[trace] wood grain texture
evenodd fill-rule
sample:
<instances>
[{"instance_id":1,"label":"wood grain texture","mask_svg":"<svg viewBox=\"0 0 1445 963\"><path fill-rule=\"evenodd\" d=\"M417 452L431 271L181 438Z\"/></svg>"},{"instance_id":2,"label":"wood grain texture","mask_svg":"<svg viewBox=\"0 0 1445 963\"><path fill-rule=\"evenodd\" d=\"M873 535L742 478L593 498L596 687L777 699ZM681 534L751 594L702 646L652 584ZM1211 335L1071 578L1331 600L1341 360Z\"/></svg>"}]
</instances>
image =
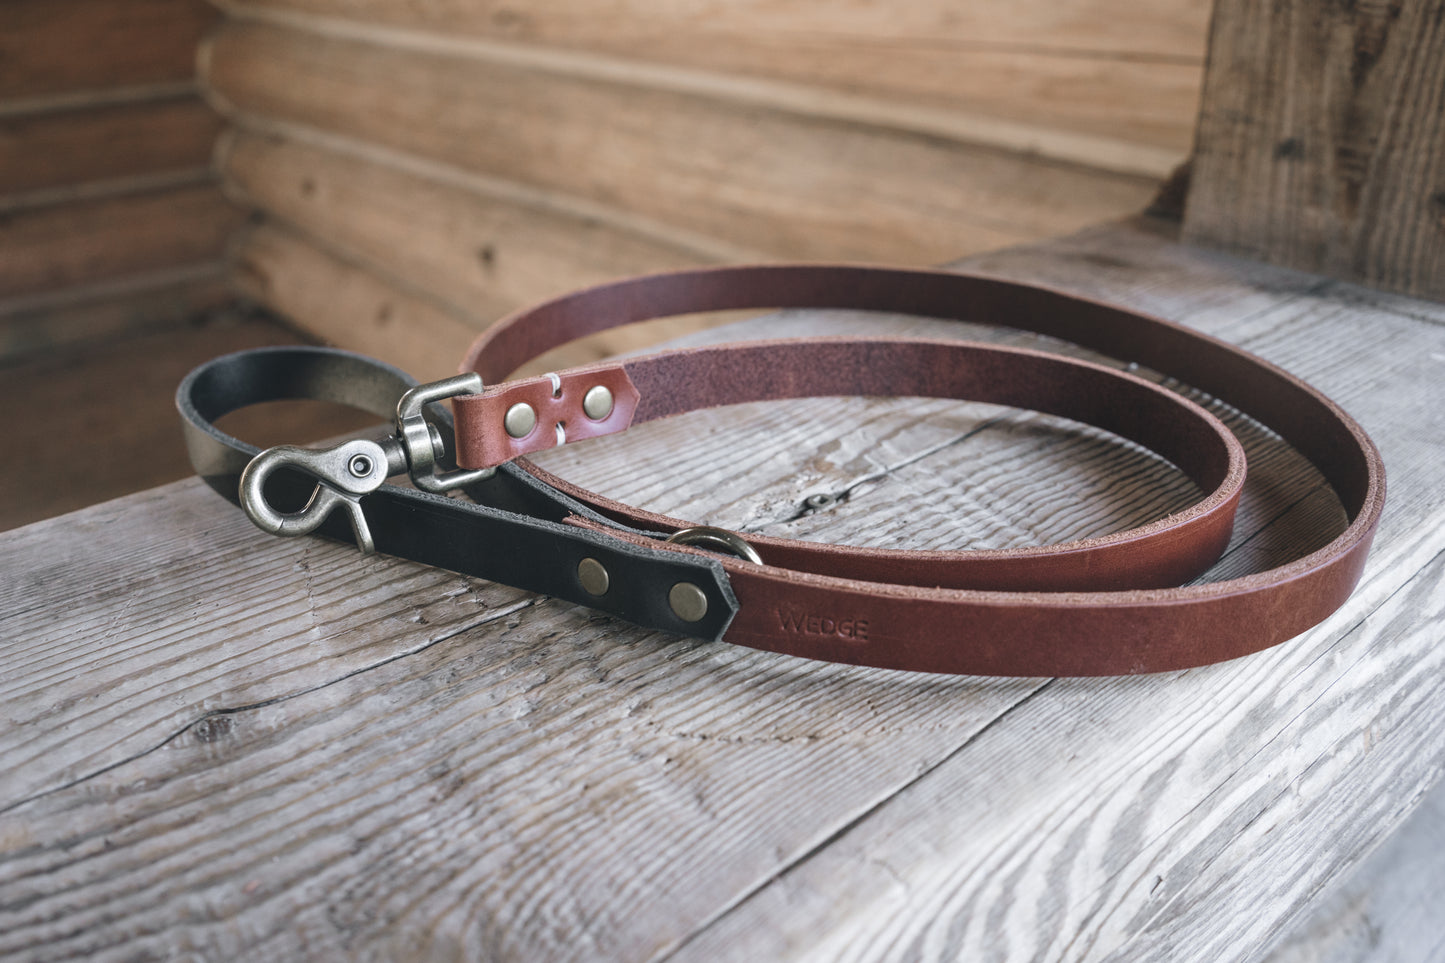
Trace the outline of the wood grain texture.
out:
<instances>
[{"instance_id":1,"label":"wood grain texture","mask_svg":"<svg viewBox=\"0 0 1445 963\"><path fill-rule=\"evenodd\" d=\"M1265 963L1436 963L1445 956L1445 861L1439 857L1445 850L1445 784L1437 785L1404 824L1341 883L1331 888L1311 911L1265 958Z\"/></svg>"},{"instance_id":2,"label":"wood grain texture","mask_svg":"<svg viewBox=\"0 0 1445 963\"><path fill-rule=\"evenodd\" d=\"M228 193L239 202L259 209L385 275L402 279L477 319L478 331L504 311L618 277L708 263L711 258L590 217L574 216L487 192L484 185L470 183L463 171L449 171L451 178L428 177L349 152L240 130L228 137L217 156Z\"/></svg>"},{"instance_id":3,"label":"wood grain texture","mask_svg":"<svg viewBox=\"0 0 1445 963\"><path fill-rule=\"evenodd\" d=\"M1199 86L1209 4L1183 0L1132 7L1124 16L1116 3L1093 0L969 7L934 1L887 6L768 0L741 3L617 2L603 8L576 2L527 9L511 3L452 0L409 5L367 0L230 0L225 9L240 16L323 18L332 29L356 29L357 22L485 42L512 57L535 56L581 72L600 54L621 65L661 64L718 78L717 90L726 90L728 78L769 79L962 115L991 117L1031 126L1041 140L1055 130L1083 132L1146 152L1158 147L1182 156L1189 148ZM570 62L553 56L557 50L572 54Z\"/></svg>"},{"instance_id":4,"label":"wood grain texture","mask_svg":"<svg viewBox=\"0 0 1445 963\"><path fill-rule=\"evenodd\" d=\"M1152 179L1102 173L959 144L739 106L704 97L565 77L465 57L425 54L266 26L230 22L212 37L203 54L203 74L216 103L242 115L262 115L366 140L443 163L626 211L773 256L811 258L868 258L927 264L955 256L970 239L990 237L989 247L1074 227L1144 205L1153 189Z\"/></svg>"},{"instance_id":5,"label":"wood grain texture","mask_svg":"<svg viewBox=\"0 0 1445 963\"><path fill-rule=\"evenodd\" d=\"M223 197L214 182L207 181L125 195L85 199L9 212L0 217L0 297L14 297L121 278L174 267L215 262L220 258L232 233L244 220L245 214Z\"/></svg>"},{"instance_id":6,"label":"wood grain texture","mask_svg":"<svg viewBox=\"0 0 1445 963\"><path fill-rule=\"evenodd\" d=\"M326 240L274 222L240 231L230 253L234 288L321 342L378 357L418 377L436 379L451 376L470 342L488 325L520 305L480 290L458 307L429 290L351 257ZM757 312L713 312L634 325L582 339L551 351L526 366L526 374L538 374L657 344L667 339L748 316Z\"/></svg>"},{"instance_id":7,"label":"wood grain texture","mask_svg":"<svg viewBox=\"0 0 1445 963\"><path fill-rule=\"evenodd\" d=\"M219 18L215 10L199 0L8 0L0 5L0 101L185 80L194 77L195 48L205 31Z\"/></svg>"},{"instance_id":8,"label":"wood grain texture","mask_svg":"<svg viewBox=\"0 0 1445 963\"><path fill-rule=\"evenodd\" d=\"M351 262L343 260L279 225L261 225L241 233L233 249L234 281L241 292L292 320L313 336L329 344L356 350L388 362L424 380L449 377L481 327L474 320L419 292L398 288ZM495 305L499 317L505 308Z\"/></svg>"},{"instance_id":9,"label":"wood grain texture","mask_svg":"<svg viewBox=\"0 0 1445 963\"><path fill-rule=\"evenodd\" d=\"M1224 0L1216 13L1184 231L1187 240L1405 293L1445 300L1445 8L1432 0L1322 7L1310 3Z\"/></svg>"},{"instance_id":10,"label":"wood grain texture","mask_svg":"<svg viewBox=\"0 0 1445 963\"><path fill-rule=\"evenodd\" d=\"M1439 487L1445 318L1438 307L1181 248L1136 226L978 258L975 268L1047 282L1154 310L1243 344L1311 380L1360 418L1384 451L1392 497L1364 583L1340 614L1301 638L1245 660L1164 676L1091 681L943 678L819 664L645 633L565 604L316 541L265 539L199 483L186 482L6 535L0 555L0 772L0 956L500 959L1242 959L1256 954L1332 879L1403 819L1438 775L1445 738L1445 650L1431 636L1441 617L1445 495ZM1006 412L813 402L695 414L627 436L554 452L553 468L658 509L708 514L715 520L820 537L936 544L967 528L1002 545L1141 518L1188 496L1166 471L1111 443ZM1302 546L1299 516L1334 525L1315 478L1256 433L1242 527L1221 571ZM740 334L929 329L928 323L829 312L747 322ZM798 498L871 476L834 510L798 518ZM1164 489L1131 486L1109 475L1141 469ZM991 494L982 519L966 503L974 486Z\"/></svg>"},{"instance_id":11,"label":"wood grain texture","mask_svg":"<svg viewBox=\"0 0 1445 963\"><path fill-rule=\"evenodd\" d=\"M173 326L204 317L234 299L224 262L218 261L123 278L119 281L75 287L34 296L0 300L0 364L88 342L101 342L126 333Z\"/></svg>"},{"instance_id":12,"label":"wood grain texture","mask_svg":"<svg viewBox=\"0 0 1445 963\"><path fill-rule=\"evenodd\" d=\"M165 99L0 118L0 195L167 172L205 169L210 166L213 144L221 128L220 118L193 94Z\"/></svg>"}]
</instances>

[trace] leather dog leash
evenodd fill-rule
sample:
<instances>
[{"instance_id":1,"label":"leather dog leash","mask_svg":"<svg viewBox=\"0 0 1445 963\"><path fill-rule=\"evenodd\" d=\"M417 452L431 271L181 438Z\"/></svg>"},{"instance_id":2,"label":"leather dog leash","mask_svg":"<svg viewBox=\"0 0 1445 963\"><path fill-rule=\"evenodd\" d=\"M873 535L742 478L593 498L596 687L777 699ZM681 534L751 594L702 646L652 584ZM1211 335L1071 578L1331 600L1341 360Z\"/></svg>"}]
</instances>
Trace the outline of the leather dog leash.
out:
<instances>
[{"instance_id":1,"label":"leather dog leash","mask_svg":"<svg viewBox=\"0 0 1445 963\"><path fill-rule=\"evenodd\" d=\"M243 352L216 360L194 371L181 386L179 400L193 463L206 481L233 501L241 500L259 526L280 535L316 531L346 539L346 521L334 508L344 507L361 546L583 602L649 626L716 639L734 615L737 605L717 556L689 553L679 544L660 552L654 538L619 539L627 530L510 463L477 471L441 471L425 461L438 453L425 414L432 414L436 440L452 434L446 411L426 412L427 400L480 386L476 376L413 389L407 376L364 357L327 349L280 348ZM1203 488L1218 485L1201 503L1165 521L1108 537L1020 551L971 553L912 553L914 568L943 575L951 560L981 562L976 569L1027 561L1014 575L1037 587L1042 575L1071 588L1087 583L1101 567L1116 579L1159 580L1141 558L1186 580L1211 564L1227 541L1243 472L1242 452L1226 429L1201 408L1170 392L1104 368L1022 352L959 343L844 342L854 349L942 352L942 358L990 357L1006 368L1021 361L1118 387L1099 396L1116 399L1120 389L1137 394L1115 410L1155 414L1141 421L1164 448L1177 448ZM384 442L350 441L322 453L283 447L263 453L221 433L213 423L223 413L262 401L297 397L337 401L378 413L397 412L395 437ZM423 492L381 484L385 477L408 470ZM477 504L438 497L439 491L462 486ZM279 513L271 503L309 499L301 512ZM1039 378L1040 390L1057 390L1054 380ZM812 348L833 351L836 343L819 341ZM866 635L866 627L854 624L843 630Z\"/></svg>"},{"instance_id":2,"label":"leather dog leash","mask_svg":"<svg viewBox=\"0 0 1445 963\"><path fill-rule=\"evenodd\" d=\"M1313 462L1339 496L1351 523L1329 545L1283 566L1230 581L1171 588L1207 567L1225 546L1243 472L1236 446L1198 406L1121 372L1033 352L954 342L814 339L667 352L481 389L475 375L414 392L400 406L397 437L387 443L351 442L321 457L292 449L264 455L250 471L251 501L269 505L260 488L273 475L283 483L297 466L323 481L308 511L269 518L269 530L316 529L345 538L338 516L322 522L323 511L344 503L364 544L373 531L377 549L588 604L654 627L814 658L924 671L1016 675L1103 675L1176 669L1243 655L1287 639L1321 620L1342 603L1357 581L1384 499L1383 467L1364 431L1323 395L1260 358L1179 325L1045 289L956 273L839 266L770 266L700 270L629 280L562 297L504 320L477 341L465 365L492 380L565 341L616 325L679 313L737 308L794 307L858 308L993 323L1059 337L1177 378L1242 410L1278 433ZM731 558L658 539L683 523L642 512L566 484L516 458L530 451L698 407L762 399L843 394L963 397L1048 411L1099 425L1164 454L1211 494L1180 517L1105 538L1027 550L965 553L888 552L755 538L751 546L716 530L689 536L761 559ZM192 374L180 391L197 470L234 499L240 465L252 452L209 425L224 410L272 397L327 397L378 410L406 381L397 373L342 353L279 349L264 363L232 355ZM456 391L458 469L433 480L448 425L429 404ZM408 468L424 487L465 486L478 505L381 484L385 476ZM304 491L313 479L286 482Z\"/></svg>"}]
</instances>

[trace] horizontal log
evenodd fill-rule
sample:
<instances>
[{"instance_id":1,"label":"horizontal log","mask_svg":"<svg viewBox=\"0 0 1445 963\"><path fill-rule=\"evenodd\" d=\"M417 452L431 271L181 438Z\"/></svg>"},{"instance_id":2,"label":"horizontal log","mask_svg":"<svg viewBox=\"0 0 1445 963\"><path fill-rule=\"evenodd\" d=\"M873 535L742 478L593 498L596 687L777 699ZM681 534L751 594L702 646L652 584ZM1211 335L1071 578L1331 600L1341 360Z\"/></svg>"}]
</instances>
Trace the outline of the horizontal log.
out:
<instances>
[{"instance_id":1,"label":"horizontal log","mask_svg":"<svg viewBox=\"0 0 1445 963\"><path fill-rule=\"evenodd\" d=\"M212 262L221 256L231 232L244 220L244 213L225 199L213 183L203 183L128 195L87 199L17 211L0 216L0 297L33 294L175 267Z\"/></svg>"},{"instance_id":2,"label":"horizontal log","mask_svg":"<svg viewBox=\"0 0 1445 963\"><path fill-rule=\"evenodd\" d=\"M112 339L120 335L175 326L214 311L234 298L223 263L219 261L176 270L168 270L108 283L50 293L37 297L0 300L0 361L9 362L22 357L41 355L67 346Z\"/></svg>"},{"instance_id":3,"label":"horizontal log","mask_svg":"<svg viewBox=\"0 0 1445 963\"><path fill-rule=\"evenodd\" d=\"M1157 61L1188 60L1202 63L1211 4L1196 0L1159 0L1123 15L1117 0L1027 0L1003 8L963 5L942 0L915 0L905 5L840 4L824 0L750 0L702 3L691 0L611 0L604 10L586 0L561 0L533 7L497 0L428 0L424 3L396 3L391 0L218 0L228 12L244 14L268 11L347 18L396 25L446 28L446 32L515 42L671 58L684 49L724 62L760 56L760 49L770 48L775 60L785 59L810 42L892 49L895 57L947 48L996 46L1028 49L1057 55L1129 56ZM728 40L736 40L739 49L716 50ZM854 83L875 82L860 76Z\"/></svg>"},{"instance_id":4,"label":"horizontal log","mask_svg":"<svg viewBox=\"0 0 1445 963\"><path fill-rule=\"evenodd\" d=\"M143 85L190 79L194 74L195 47L204 33L217 20L217 12L201 0L8 0L0 5L0 101L122 86Z\"/></svg>"},{"instance_id":5,"label":"horizontal log","mask_svg":"<svg viewBox=\"0 0 1445 963\"><path fill-rule=\"evenodd\" d=\"M281 314L305 332L328 343L380 358L425 381L451 376L481 324L415 292L403 290L286 229L270 224L247 229L234 246L234 278L239 291Z\"/></svg>"},{"instance_id":6,"label":"horizontal log","mask_svg":"<svg viewBox=\"0 0 1445 963\"><path fill-rule=\"evenodd\" d=\"M229 0L225 7L243 15L334 18L350 30L357 24L472 38L505 47L508 56L525 60L528 49L600 54L621 62L662 64L717 74L780 80L1022 122L1048 128L1087 132L1124 142L1188 151L1201 77L1209 3L1177 0L1131 7L1125 17L1114 0L963 6L938 0L892 5L765 1L721 4L621 0L602 9L579 0L522 8L505 3L446 0L404 5L380 0Z\"/></svg>"},{"instance_id":7,"label":"horizontal log","mask_svg":"<svg viewBox=\"0 0 1445 963\"><path fill-rule=\"evenodd\" d=\"M883 259L917 263L934 263L962 253L962 237L992 231L994 247L1036 236L1052 235L1144 206L1155 187L1153 179L1092 171L953 142L739 106L704 97L564 77L460 56L433 56L261 25L230 23L214 34L201 55L203 75L226 109L312 126L540 189L578 196L778 257Z\"/></svg>"},{"instance_id":8,"label":"horizontal log","mask_svg":"<svg viewBox=\"0 0 1445 963\"><path fill-rule=\"evenodd\" d=\"M424 380L451 376L475 336L495 319L517 306L479 297L458 308L410 284L378 272L331 248L328 243L271 222L243 231L234 247L234 280L238 291L280 314L302 331L333 345L378 357ZM523 373L534 374L592 361L744 316L743 312L719 312L648 323L589 337L549 352L525 367Z\"/></svg>"},{"instance_id":9,"label":"horizontal log","mask_svg":"<svg viewBox=\"0 0 1445 963\"><path fill-rule=\"evenodd\" d=\"M570 215L482 192L460 172L448 182L323 147L241 131L227 137L218 156L221 173L231 195L297 227L359 261L372 265L458 307L483 324L495 318L487 313L507 309L620 276L697 265L706 258L592 218Z\"/></svg>"},{"instance_id":10,"label":"horizontal log","mask_svg":"<svg viewBox=\"0 0 1445 963\"><path fill-rule=\"evenodd\" d=\"M229 132L218 155L221 170L231 196L297 228L315 246L383 279L394 278L442 303L477 330L519 306L619 276L705 264L715 259L598 220L488 194L459 171L430 168L431 176L359 155L337 145L323 146L244 130ZM666 321L600 335L541 362L539 370L636 349L716 323L718 315ZM308 323L307 317L325 305L306 307L298 322L340 343L350 343L325 322ZM293 298L284 305L262 298L285 314L301 310ZM988 232L972 241L979 250L996 243L996 237ZM295 263L281 269L296 272Z\"/></svg>"},{"instance_id":11,"label":"horizontal log","mask_svg":"<svg viewBox=\"0 0 1445 963\"><path fill-rule=\"evenodd\" d=\"M221 127L220 118L193 94L148 102L110 105L21 116L0 117L0 194L5 194L209 166L212 147Z\"/></svg>"}]
</instances>

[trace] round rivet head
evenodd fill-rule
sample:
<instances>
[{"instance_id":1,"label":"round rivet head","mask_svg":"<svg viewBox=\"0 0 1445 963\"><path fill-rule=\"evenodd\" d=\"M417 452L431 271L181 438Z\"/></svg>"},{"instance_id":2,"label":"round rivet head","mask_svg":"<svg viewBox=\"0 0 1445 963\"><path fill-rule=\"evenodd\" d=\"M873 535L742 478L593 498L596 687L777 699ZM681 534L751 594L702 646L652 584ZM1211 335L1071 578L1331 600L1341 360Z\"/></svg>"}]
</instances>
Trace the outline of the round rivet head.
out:
<instances>
[{"instance_id":1,"label":"round rivet head","mask_svg":"<svg viewBox=\"0 0 1445 963\"><path fill-rule=\"evenodd\" d=\"M357 454L352 457L348 464L348 469L353 476L360 479L364 479L371 475L374 465L372 459L364 454Z\"/></svg>"},{"instance_id":2,"label":"round rivet head","mask_svg":"<svg viewBox=\"0 0 1445 963\"><path fill-rule=\"evenodd\" d=\"M595 597L600 597L606 593L610 585L610 576L604 565L595 558L588 557L581 560L578 566L577 572L580 584L587 593Z\"/></svg>"},{"instance_id":3,"label":"round rivet head","mask_svg":"<svg viewBox=\"0 0 1445 963\"><path fill-rule=\"evenodd\" d=\"M528 403L520 402L511 406L507 411L504 417L504 427L509 436L520 439L530 434L536 424L537 418L535 410Z\"/></svg>"},{"instance_id":4,"label":"round rivet head","mask_svg":"<svg viewBox=\"0 0 1445 963\"><path fill-rule=\"evenodd\" d=\"M678 582L671 588L668 598L669 604L674 614L683 621L691 623L701 620L707 614L708 604L707 596L700 587L690 582Z\"/></svg>"},{"instance_id":5,"label":"round rivet head","mask_svg":"<svg viewBox=\"0 0 1445 963\"><path fill-rule=\"evenodd\" d=\"M589 389L584 396L583 403L583 410L587 417L593 420L602 420L612 413L614 405L613 396L609 389L601 384Z\"/></svg>"}]
</instances>

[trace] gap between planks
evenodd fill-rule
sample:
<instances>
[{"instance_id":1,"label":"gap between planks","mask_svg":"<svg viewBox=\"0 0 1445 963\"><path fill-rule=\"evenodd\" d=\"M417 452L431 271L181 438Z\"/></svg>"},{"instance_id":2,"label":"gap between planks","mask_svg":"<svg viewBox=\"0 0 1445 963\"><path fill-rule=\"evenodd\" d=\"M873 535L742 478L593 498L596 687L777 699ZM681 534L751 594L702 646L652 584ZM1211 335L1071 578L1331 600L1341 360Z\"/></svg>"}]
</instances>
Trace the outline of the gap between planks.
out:
<instances>
[{"instance_id":1,"label":"gap between planks","mask_svg":"<svg viewBox=\"0 0 1445 963\"><path fill-rule=\"evenodd\" d=\"M192 168L94 180L81 183L23 191L0 197L0 216L27 210L77 202L103 200L203 185L219 184L216 172L208 167Z\"/></svg>"},{"instance_id":2,"label":"gap between planks","mask_svg":"<svg viewBox=\"0 0 1445 963\"><path fill-rule=\"evenodd\" d=\"M179 99L189 96L198 96L201 92L199 82L192 80L123 86L33 97L0 100L0 119L6 119L100 107L129 105Z\"/></svg>"}]
</instances>

